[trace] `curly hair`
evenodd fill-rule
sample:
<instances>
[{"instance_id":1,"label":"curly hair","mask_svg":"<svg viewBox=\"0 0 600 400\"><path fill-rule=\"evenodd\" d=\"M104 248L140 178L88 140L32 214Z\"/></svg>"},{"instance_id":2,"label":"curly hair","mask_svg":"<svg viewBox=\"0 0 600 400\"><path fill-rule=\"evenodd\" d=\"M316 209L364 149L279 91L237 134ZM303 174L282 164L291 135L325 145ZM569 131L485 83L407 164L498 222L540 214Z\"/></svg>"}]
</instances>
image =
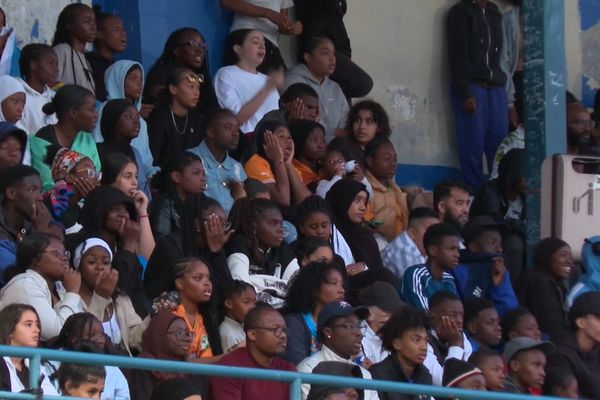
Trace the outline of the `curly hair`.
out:
<instances>
[{"instance_id":1,"label":"curly hair","mask_svg":"<svg viewBox=\"0 0 600 400\"><path fill-rule=\"evenodd\" d=\"M407 330L414 329L424 329L428 331L432 328L428 316L424 311L415 309L409 306L405 306L391 316L391 317L381 329L380 334L383 348L393 353L395 350L393 345L394 340L402 336Z\"/></svg>"},{"instance_id":2,"label":"curly hair","mask_svg":"<svg viewBox=\"0 0 600 400\"><path fill-rule=\"evenodd\" d=\"M322 262L314 262L302 267L290 281L287 292L284 307L286 313L306 313L314 311L317 304L318 293L321 286L325 284L333 271L339 272L337 264Z\"/></svg>"},{"instance_id":3,"label":"curly hair","mask_svg":"<svg viewBox=\"0 0 600 400\"><path fill-rule=\"evenodd\" d=\"M391 133L391 128L388 115L382 105L372 100L362 100L352 106L348 114L346 129L349 132L353 132L352 128L355 121L357 120L359 112L364 110L372 112L374 122L376 123L378 127L376 137L384 136L388 139Z\"/></svg>"}]
</instances>

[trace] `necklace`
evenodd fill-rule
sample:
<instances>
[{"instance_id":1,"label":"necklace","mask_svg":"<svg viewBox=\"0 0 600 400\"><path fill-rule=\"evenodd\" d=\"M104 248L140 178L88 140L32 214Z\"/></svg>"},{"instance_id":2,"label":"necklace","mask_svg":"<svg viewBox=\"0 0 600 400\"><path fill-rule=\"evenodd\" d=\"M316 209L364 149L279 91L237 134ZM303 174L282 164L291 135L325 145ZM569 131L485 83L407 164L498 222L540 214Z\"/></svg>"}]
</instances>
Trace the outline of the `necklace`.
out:
<instances>
[{"instance_id":1,"label":"necklace","mask_svg":"<svg viewBox=\"0 0 600 400\"><path fill-rule=\"evenodd\" d=\"M176 120L175 121L175 116L172 109L170 111L172 119L173 124L176 132L180 135L184 135L186 131L188 123L188 119L189 113L186 113L184 126L182 131L179 131Z\"/></svg>"}]
</instances>

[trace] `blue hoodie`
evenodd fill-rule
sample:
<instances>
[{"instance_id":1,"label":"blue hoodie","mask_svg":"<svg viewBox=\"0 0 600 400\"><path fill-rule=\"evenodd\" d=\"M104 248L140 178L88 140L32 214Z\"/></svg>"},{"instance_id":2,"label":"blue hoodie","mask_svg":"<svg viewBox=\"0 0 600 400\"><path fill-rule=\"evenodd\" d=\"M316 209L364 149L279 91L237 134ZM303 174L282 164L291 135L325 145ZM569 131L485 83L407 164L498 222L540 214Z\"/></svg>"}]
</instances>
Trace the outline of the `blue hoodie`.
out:
<instances>
[{"instance_id":1,"label":"blue hoodie","mask_svg":"<svg viewBox=\"0 0 600 400\"><path fill-rule=\"evenodd\" d=\"M600 236L595 236L588 239L584 244L582 248L582 260L586 273L572 288L568 294L566 302L568 307L570 308L576 298L582 294L592 291L600 291L600 255L594 254L593 247L594 244L600 243Z\"/></svg>"},{"instance_id":2,"label":"blue hoodie","mask_svg":"<svg viewBox=\"0 0 600 400\"><path fill-rule=\"evenodd\" d=\"M518 301L516 295L512 286L509 272L505 271L503 282L499 286L494 286L491 277L491 268L495 255L489 254L480 254L472 253L466 250L461 250L459 263L451 272L455 279L457 288L461 298L465 300L472 297L483 297L492 300L497 311L501 318L506 311L518 307Z\"/></svg>"},{"instance_id":3,"label":"blue hoodie","mask_svg":"<svg viewBox=\"0 0 600 400\"><path fill-rule=\"evenodd\" d=\"M124 87L124 83L127 72L135 65L140 67L142 74L142 88L144 83L144 71L142 66L137 62L129 60L119 60L112 64L105 72L105 83L107 91L107 101L115 99L121 99L125 98ZM150 152L146 121L140 117L140 131L138 136L131 141L131 145L138 150L143 165L138 165L140 176L144 170L147 179L155 174L160 168L153 166L153 158ZM100 123L95 126L93 133L94 140L98 143L104 142L104 140L100 131ZM106 102L100 105L99 110L98 121L101 121L102 111ZM141 108L141 97L135 101L135 105L139 112Z\"/></svg>"}]
</instances>

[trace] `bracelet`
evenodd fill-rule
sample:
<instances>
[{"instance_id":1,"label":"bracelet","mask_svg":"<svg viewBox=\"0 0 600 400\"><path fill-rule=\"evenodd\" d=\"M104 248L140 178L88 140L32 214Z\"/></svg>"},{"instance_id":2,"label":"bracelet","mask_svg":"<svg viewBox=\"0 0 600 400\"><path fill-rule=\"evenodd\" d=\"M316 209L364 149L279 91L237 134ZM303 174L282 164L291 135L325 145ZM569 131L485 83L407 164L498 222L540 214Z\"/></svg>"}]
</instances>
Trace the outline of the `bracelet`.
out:
<instances>
[{"instance_id":1,"label":"bracelet","mask_svg":"<svg viewBox=\"0 0 600 400\"><path fill-rule=\"evenodd\" d=\"M138 219L147 218L150 216L147 214L142 214L144 215L140 215L139 214Z\"/></svg>"}]
</instances>

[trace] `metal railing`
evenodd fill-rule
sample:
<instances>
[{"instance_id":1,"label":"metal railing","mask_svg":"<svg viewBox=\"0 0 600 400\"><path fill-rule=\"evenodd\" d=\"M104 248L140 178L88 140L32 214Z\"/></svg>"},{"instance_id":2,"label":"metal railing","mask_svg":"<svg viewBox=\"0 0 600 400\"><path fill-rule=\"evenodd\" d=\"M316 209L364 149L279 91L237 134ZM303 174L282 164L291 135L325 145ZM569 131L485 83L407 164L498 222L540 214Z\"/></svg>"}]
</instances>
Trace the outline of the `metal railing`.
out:
<instances>
[{"instance_id":1,"label":"metal railing","mask_svg":"<svg viewBox=\"0 0 600 400\"><path fill-rule=\"evenodd\" d=\"M180 362L128 357L34 348L17 347L0 345L0 355L5 356L29 359L30 387L38 387L42 359L86 365L113 366L124 368L159 371L166 371L209 376L224 376L285 382L290 384L290 399L295 400L301 399L301 387L302 383L322 385L333 387L348 387L416 395L428 395L433 397L487 400L529 400L554 399L549 397L542 398L524 395L494 392L486 392L377 380L370 380L354 378L263 369L248 368ZM0 391L0 399L37 399L36 395L25 393L13 393ZM74 400L74 397L43 396L43 399L67 399Z\"/></svg>"}]
</instances>

